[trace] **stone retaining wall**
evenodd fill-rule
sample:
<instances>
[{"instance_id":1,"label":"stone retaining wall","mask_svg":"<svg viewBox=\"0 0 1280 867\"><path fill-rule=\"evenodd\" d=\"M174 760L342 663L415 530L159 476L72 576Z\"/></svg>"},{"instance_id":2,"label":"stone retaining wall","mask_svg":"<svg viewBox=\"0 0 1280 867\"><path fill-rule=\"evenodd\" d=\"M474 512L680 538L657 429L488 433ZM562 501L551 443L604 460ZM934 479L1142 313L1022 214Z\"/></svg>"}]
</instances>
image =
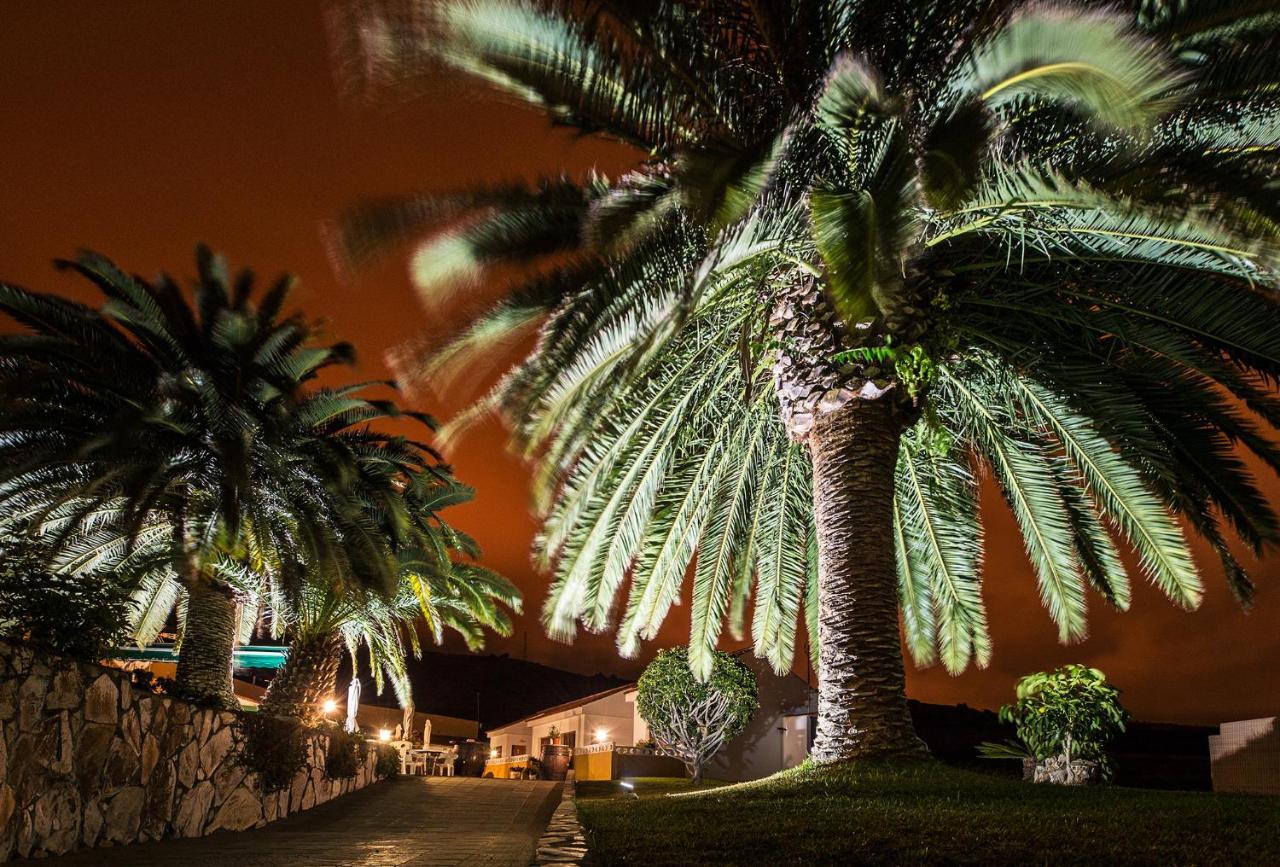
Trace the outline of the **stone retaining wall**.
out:
<instances>
[{"instance_id":1,"label":"stone retaining wall","mask_svg":"<svg viewBox=\"0 0 1280 867\"><path fill-rule=\"evenodd\" d=\"M24 646L0 640L0 859L61 854L78 848L204 835L223 829L242 830L259 826L366 786L375 780L376 751L370 749L353 778L329 780L324 772L327 738L319 734L310 739L307 766L286 790L263 795L255 775L238 762L241 732L236 713L204 708L132 687L126 672L41 655Z\"/></svg>"}]
</instances>

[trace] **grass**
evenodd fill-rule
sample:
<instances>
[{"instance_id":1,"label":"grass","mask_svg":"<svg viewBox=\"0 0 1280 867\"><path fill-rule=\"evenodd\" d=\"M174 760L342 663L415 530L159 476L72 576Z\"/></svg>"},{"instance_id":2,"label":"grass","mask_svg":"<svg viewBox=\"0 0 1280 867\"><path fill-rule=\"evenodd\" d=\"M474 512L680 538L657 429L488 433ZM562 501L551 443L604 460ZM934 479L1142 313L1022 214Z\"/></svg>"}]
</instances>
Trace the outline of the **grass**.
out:
<instances>
[{"instance_id":1,"label":"grass","mask_svg":"<svg viewBox=\"0 0 1280 867\"><path fill-rule=\"evenodd\" d=\"M695 792L685 780L633 779L637 800L613 782L579 784L578 812L588 834L594 862L605 865L746 864L970 864L993 865L1088 864L1167 865L1280 864L1280 799L1263 797L1100 787L1079 789L1027 784L1013 779L934 763L899 765L866 764L821 769L803 766L761 781L731 786L710 784Z\"/></svg>"}]
</instances>

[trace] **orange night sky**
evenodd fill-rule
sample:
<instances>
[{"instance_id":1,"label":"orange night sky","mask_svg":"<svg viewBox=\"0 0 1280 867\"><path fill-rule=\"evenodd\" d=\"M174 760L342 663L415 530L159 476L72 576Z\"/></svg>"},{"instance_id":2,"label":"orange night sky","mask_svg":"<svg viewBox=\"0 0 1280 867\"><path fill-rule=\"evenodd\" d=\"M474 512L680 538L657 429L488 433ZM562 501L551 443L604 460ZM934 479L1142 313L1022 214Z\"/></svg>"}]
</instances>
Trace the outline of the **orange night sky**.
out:
<instances>
[{"instance_id":1,"label":"orange night sky","mask_svg":"<svg viewBox=\"0 0 1280 867\"><path fill-rule=\"evenodd\" d=\"M82 292L72 278L52 272L50 260L88 246L147 276L162 268L182 277L193 271L191 249L201 240L267 278L288 269L303 280L295 301L361 350L361 378L385 377L384 352L410 338L446 331L450 322L422 312L408 282L405 256L342 283L328 264L320 226L361 197L417 190L446 191L477 183L597 167L615 173L628 164L629 152L605 143L574 139L532 114L442 75L412 102L377 106L347 104L338 99L319 2L227 0L175 3L117 2L7 3L0 12L0 279L43 290ZM1213 558L1197 547L1209 589L1202 609L1192 615L1178 611L1138 578L1131 612L1121 616L1094 598L1091 639L1071 648L1058 647L1011 517L989 489L984 505L988 543L986 589L996 653L991 668L952 678L939 668L909 672L909 694L921 700L994 707L1010 698L1016 676L1073 660L1101 667L1120 686L1134 714L1148 720L1207 722L1280 713L1280 556L1250 565L1260 590L1252 613L1241 613L1229 596ZM547 586L526 557L533 530L525 469L505 451L505 432L493 424L473 434L452 459L459 477L478 488L478 500L450 517L481 541L488 562L522 586L529 611L511 639L491 641L491 648L535 660L570 669L635 675L642 660L618 660L610 635L585 635L569 647L543 637L536 619ZM421 408L445 418L465 402L466 394L415 395ZM679 608L660 640L677 644L688 628ZM1263 479L1270 497L1280 496L1280 481Z\"/></svg>"}]
</instances>

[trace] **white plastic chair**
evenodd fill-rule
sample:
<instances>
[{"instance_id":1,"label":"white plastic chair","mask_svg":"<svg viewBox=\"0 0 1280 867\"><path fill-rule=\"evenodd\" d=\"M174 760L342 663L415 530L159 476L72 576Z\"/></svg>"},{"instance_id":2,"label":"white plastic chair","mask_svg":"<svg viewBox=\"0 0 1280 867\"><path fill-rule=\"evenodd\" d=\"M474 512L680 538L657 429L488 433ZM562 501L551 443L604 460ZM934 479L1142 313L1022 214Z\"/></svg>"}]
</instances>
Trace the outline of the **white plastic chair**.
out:
<instances>
[{"instance_id":1,"label":"white plastic chair","mask_svg":"<svg viewBox=\"0 0 1280 867\"><path fill-rule=\"evenodd\" d=\"M440 776L452 777L454 774L454 766L458 751L456 746L452 746L447 750L442 751L436 758L435 763L435 773Z\"/></svg>"},{"instance_id":2,"label":"white plastic chair","mask_svg":"<svg viewBox=\"0 0 1280 867\"><path fill-rule=\"evenodd\" d=\"M419 775L425 774L426 766L424 758L413 751L411 742L401 742L396 745L400 755L402 776L414 774Z\"/></svg>"}]
</instances>

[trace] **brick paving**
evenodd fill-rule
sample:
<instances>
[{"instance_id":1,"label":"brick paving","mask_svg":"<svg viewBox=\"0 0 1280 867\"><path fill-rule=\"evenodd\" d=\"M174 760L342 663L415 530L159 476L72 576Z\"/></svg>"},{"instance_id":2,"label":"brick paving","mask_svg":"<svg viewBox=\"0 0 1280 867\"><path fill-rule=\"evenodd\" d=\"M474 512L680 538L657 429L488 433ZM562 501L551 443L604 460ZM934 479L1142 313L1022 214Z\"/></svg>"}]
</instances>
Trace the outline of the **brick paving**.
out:
<instances>
[{"instance_id":1,"label":"brick paving","mask_svg":"<svg viewBox=\"0 0 1280 867\"><path fill-rule=\"evenodd\" d=\"M440 865L529 865L540 835L559 801L559 782L409 777L381 783L259 829L235 833L219 832L207 837L84 850L68 856L24 863L69 867L94 864L104 867L330 867L341 865L365 867L423 867Z\"/></svg>"}]
</instances>

